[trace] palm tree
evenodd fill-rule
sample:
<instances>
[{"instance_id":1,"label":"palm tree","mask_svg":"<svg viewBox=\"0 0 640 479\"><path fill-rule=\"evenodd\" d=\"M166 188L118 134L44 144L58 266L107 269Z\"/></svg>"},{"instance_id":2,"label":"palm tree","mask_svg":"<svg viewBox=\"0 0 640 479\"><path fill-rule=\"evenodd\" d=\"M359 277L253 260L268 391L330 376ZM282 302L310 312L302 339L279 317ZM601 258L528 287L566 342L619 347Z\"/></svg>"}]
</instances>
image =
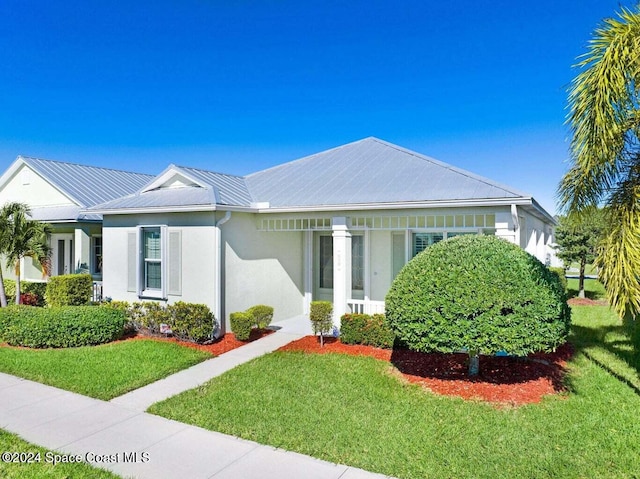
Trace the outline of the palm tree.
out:
<instances>
[{"instance_id":1,"label":"palm tree","mask_svg":"<svg viewBox=\"0 0 640 479\"><path fill-rule=\"evenodd\" d=\"M601 269L600 278L606 288L611 304L618 314L640 315L640 3L634 10L622 9L617 18L606 19L595 31L587 52L578 65L582 70L571 84L569 95L570 111L568 121L572 131L571 151L573 164L560 183L559 190L560 204L569 212L583 212L591 206L603 204L608 212L608 228L595 263Z\"/></svg>"},{"instance_id":2,"label":"palm tree","mask_svg":"<svg viewBox=\"0 0 640 479\"><path fill-rule=\"evenodd\" d=\"M30 257L42 266L44 275L49 274L51 250L48 240L51 230L49 225L29 218L31 214L30 208L24 203L13 202L5 205L0 209L0 253L5 254L7 268L14 267L16 275L16 304L20 304L20 263L23 258ZM7 304L3 284L0 288L0 301L4 300L3 306Z\"/></svg>"}]
</instances>

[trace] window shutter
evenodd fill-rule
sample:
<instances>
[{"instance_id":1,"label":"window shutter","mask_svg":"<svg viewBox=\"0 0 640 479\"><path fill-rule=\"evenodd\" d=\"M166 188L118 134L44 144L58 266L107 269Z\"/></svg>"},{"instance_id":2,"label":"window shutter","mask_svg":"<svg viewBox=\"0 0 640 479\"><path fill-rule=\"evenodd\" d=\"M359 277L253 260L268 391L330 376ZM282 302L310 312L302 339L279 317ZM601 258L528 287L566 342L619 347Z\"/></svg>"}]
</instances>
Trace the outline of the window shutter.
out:
<instances>
[{"instance_id":1,"label":"window shutter","mask_svg":"<svg viewBox=\"0 0 640 479\"><path fill-rule=\"evenodd\" d=\"M181 261L182 257L181 246L181 231L169 231L168 264L168 294L173 295L181 295L182 291L181 272L182 268Z\"/></svg>"},{"instance_id":2,"label":"window shutter","mask_svg":"<svg viewBox=\"0 0 640 479\"><path fill-rule=\"evenodd\" d=\"M137 247L137 236L136 232L129 232L127 235L127 292L138 292L137 277L137 264L138 260Z\"/></svg>"}]
</instances>

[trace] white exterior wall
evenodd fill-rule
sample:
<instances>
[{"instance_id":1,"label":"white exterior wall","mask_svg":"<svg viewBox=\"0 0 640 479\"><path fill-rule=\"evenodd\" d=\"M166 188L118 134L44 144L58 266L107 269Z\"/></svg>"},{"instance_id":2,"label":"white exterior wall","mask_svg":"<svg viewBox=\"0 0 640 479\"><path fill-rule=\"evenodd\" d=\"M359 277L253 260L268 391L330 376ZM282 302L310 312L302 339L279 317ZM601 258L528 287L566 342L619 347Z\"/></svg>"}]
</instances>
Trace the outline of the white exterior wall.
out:
<instances>
[{"instance_id":1,"label":"white exterior wall","mask_svg":"<svg viewBox=\"0 0 640 479\"><path fill-rule=\"evenodd\" d=\"M256 214L233 213L229 221L221 227L224 250L224 265L225 297L224 314L227 321L230 313L244 310L256 304L264 304L274 307L274 322L303 314L304 300L304 273L303 232L268 232L258 231L256 227Z\"/></svg>"},{"instance_id":2,"label":"white exterior wall","mask_svg":"<svg viewBox=\"0 0 640 479\"><path fill-rule=\"evenodd\" d=\"M112 299L132 302L141 300L136 292L127 292L128 278L128 233L137 231L138 226L152 226L165 225L169 227L169 232L181 230L181 274L182 286L180 295L167 294L167 301L159 301L164 304L180 301L205 304L215 312L215 271L216 265L214 236L215 218L213 213L191 213L175 214L154 214L105 216L103 224L103 295Z\"/></svg>"}]
</instances>

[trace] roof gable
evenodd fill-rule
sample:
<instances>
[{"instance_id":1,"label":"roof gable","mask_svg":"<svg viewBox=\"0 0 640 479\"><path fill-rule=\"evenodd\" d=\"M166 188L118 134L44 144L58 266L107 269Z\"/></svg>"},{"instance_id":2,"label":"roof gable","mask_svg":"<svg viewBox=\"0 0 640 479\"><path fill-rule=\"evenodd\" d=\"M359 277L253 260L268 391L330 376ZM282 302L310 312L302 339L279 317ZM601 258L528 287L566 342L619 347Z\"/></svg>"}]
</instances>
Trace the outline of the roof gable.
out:
<instances>
[{"instance_id":1,"label":"roof gable","mask_svg":"<svg viewBox=\"0 0 640 479\"><path fill-rule=\"evenodd\" d=\"M249 189L255 201L268 201L271 207L352 205L429 201L448 201L478 199L521 198L528 195L474 174L404 148L370 137L246 176Z\"/></svg>"},{"instance_id":2,"label":"roof gable","mask_svg":"<svg viewBox=\"0 0 640 479\"><path fill-rule=\"evenodd\" d=\"M151 175L77 164L19 156L14 164L25 164L72 201L81 207L85 208L132 193L149 181Z\"/></svg>"}]
</instances>

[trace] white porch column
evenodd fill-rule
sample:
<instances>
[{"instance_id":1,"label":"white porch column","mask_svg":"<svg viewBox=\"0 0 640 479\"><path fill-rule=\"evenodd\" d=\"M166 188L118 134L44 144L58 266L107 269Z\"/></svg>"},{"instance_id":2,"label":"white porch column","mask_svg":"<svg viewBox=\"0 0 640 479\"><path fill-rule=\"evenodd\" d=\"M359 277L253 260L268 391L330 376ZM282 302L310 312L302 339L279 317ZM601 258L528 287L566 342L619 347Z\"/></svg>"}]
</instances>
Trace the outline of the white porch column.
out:
<instances>
[{"instance_id":1,"label":"white porch column","mask_svg":"<svg viewBox=\"0 0 640 479\"><path fill-rule=\"evenodd\" d=\"M351 235L348 230L347 217L333 217L333 268L334 272L333 277L333 299L334 325L339 328L341 316L348 311L347 300L350 299L352 287L351 254Z\"/></svg>"},{"instance_id":2,"label":"white porch column","mask_svg":"<svg viewBox=\"0 0 640 479\"><path fill-rule=\"evenodd\" d=\"M74 249L72 258L74 259L72 269L69 273L74 273L77 271L81 271L91 273L91 253L90 248L91 242L89 234L82 228L75 228L74 234L73 247Z\"/></svg>"}]
</instances>

